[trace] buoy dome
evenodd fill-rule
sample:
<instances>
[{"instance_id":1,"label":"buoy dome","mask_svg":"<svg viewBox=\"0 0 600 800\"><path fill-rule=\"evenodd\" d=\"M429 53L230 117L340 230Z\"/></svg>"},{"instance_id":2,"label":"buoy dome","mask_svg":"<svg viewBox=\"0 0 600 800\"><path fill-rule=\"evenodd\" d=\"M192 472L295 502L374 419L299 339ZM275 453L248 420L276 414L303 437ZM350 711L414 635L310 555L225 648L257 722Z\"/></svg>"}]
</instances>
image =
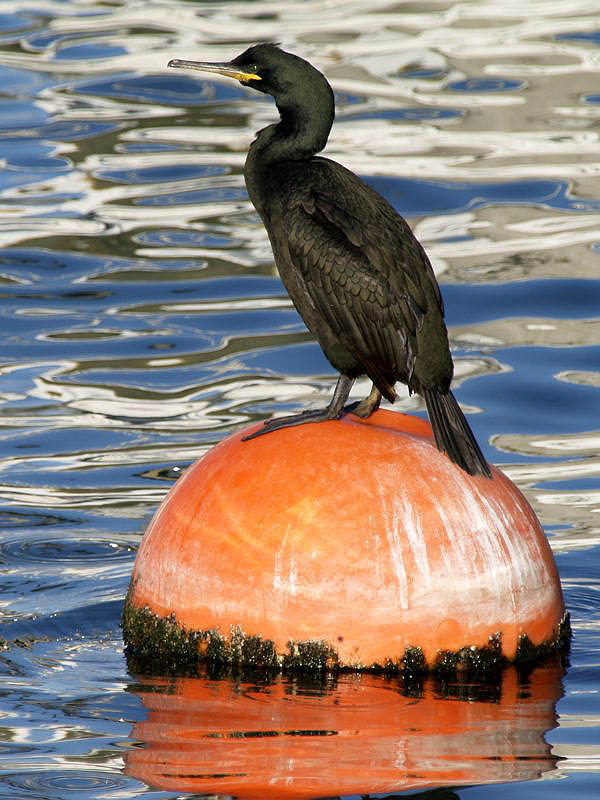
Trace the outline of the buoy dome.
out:
<instances>
[{"instance_id":1,"label":"buoy dome","mask_svg":"<svg viewBox=\"0 0 600 800\"><path fill-rule=\"evenodd\" d=\"M565 609L553 556L535 514L520 491L496 468L493 479L466 474L435 448L429 423L416 417L380 410L364 421L348 413L340 420L287 428L247 442L241 441L256 425L227 438L186 471L172 489L155 516L141 544L135 564L126 611L143 610L159 619L173 618L177 626L198 636L198 653L206 652L206 641L217 635L226 645L232 633L269 640L279 661L308 643L321 642L337 666L362 668L403 662L408 653L419 653L425 666L432 667L445 651L489 647L491 637L504 658L514 661L524 637L534 646L555 641ZM132 626L125 624L125 637L131 649L137 648Z\"/></svg>"}]
</instances>

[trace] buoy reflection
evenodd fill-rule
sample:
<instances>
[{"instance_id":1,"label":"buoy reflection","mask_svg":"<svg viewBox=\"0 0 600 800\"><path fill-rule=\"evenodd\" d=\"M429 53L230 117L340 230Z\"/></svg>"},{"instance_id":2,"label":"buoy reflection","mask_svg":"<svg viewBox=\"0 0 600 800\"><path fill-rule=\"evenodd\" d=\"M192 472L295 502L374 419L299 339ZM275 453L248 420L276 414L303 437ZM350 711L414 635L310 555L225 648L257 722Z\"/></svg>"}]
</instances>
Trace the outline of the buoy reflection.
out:
<instances>
[{"instance_id":1,"label":"buoy reflection","mask_svg":"<svg viewBox=\"0 0 600 800\"><path fill-rule=\"evenodd\" d=\"M556 761L543 734L556 726L555 704L561 695L562 668L548 665L537 669L525 679L511 667L491 683L442 682L429 678L416 684L372 675L348 675L312 682L301 678L279 677L271 682L209 678L143 679L130 689L138 695L147 711L147 719L135 725L131 735L142 744L127 753L127 773L151 786L167 790L230 795L241 798L303 798L389 792L401 790L535 779L554 769Z\"/></svg>"}]
</instances>

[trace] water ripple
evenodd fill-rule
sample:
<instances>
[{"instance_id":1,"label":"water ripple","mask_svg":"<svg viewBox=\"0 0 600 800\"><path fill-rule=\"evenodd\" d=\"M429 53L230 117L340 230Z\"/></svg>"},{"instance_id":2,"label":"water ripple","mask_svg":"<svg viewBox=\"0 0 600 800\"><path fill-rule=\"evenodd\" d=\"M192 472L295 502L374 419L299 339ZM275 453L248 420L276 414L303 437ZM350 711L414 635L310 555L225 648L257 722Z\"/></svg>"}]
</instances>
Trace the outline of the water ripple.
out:
<instances>
[{"instance_id":1,"label":"water ripple","mask_svg":"<svg viewBox=\"0 0 600 800\"><path fill-rule=\"evenodd\" d=\"M70 793L91 792L113 792L125 790L129 783L127 779L114 773L98 770L84 770L80 769L46 771L40 770L30 771L24 774L15 773L4 775L2 781L12 787L27 792L66 792Z\"/></svg>"},{"instance_id":2,"label":"water ripple","mask_svg":"<svg viewBox=\"0 0 600 800\"><path fill-rule=\"evenodd\" d=\"M40 563L49 562L59 562L66 565L79 563L84 564L90 561L100 561L104 563L116 559L125 559L130 561L134 548L121 541L110 541L79 537L74 537L70 540L63 538L33 538L29 536L27 540L19 539L5 539L0 544L0 553L11 563L17 565L28 562Z\"/></svg>"}]
</instances>

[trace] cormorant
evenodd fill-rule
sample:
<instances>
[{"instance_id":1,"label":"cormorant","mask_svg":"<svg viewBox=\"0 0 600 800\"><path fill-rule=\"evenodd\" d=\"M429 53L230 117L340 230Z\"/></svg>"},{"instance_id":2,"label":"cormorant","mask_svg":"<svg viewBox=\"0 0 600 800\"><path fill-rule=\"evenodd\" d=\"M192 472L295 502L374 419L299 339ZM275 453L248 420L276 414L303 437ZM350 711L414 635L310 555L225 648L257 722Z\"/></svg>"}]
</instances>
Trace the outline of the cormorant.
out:
<instances>
[{"instance_id":1,"label":"cormorant","mask_svg":"<svg viewBox=\"0 0 600 800\"><path fill-rule=\"evenodd\" d=\"M254 89L273 96L281 119L258 132L248 151L244 173L248 193L267 230L280 276L295 306L334 368L340 373L331 403L324 409L271 420L247 439L289 426L340 418L355 378L366 373L374 385L368 397L351 409L353 413L366 418L379 406L383 394L392 403L397 396L393 385L399 380L424 397L438 448L467 473L491 476L490 469L450 388L453 371L441 293L428 257L402 216L380 195L342 165L315 155L325 147L334 118L334 93L324 76L308 62L269 43L252 46L230 62L211 63L175 59L169 62L169 67L188 68L229 76Z\"/></svg>"}]
</instances>

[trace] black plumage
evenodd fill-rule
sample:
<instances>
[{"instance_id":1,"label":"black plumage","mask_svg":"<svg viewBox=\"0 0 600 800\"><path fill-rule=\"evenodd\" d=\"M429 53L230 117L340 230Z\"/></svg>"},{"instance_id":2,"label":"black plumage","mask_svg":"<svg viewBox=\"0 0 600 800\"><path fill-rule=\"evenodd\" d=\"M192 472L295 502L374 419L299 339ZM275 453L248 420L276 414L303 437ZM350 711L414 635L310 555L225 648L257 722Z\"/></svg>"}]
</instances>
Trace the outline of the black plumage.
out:
<instances>
[{"instance_id":1,"label":"black plumage","mask_svg":"<svg viewBox=\"0 0 600 800\"><path fill-rule=\"evenodd\" d=\"M340 374L332 400L327 408L272 420L248 439L288 426L341 417L354 379L365 373L374 383L370 396L352 408L353 413L366 417L379 406L382 394L392 403L396 397L395 384L399 380L424 397L438 448L468 473L492 476L487 463L460 408L450 390L453 369L440 291L427 255L405 221L385 199L342 165L316 155L325 146L334 118L334 95L325 77L308 62L271 44L258 44L226 64L173 60L169 65L224 74L274 97L281 120L259 131L249 150L245 167L245 179L249 195L267 230L280 276L296 308L320 344L328 360Z\"/></svg>"}]
</instances>

